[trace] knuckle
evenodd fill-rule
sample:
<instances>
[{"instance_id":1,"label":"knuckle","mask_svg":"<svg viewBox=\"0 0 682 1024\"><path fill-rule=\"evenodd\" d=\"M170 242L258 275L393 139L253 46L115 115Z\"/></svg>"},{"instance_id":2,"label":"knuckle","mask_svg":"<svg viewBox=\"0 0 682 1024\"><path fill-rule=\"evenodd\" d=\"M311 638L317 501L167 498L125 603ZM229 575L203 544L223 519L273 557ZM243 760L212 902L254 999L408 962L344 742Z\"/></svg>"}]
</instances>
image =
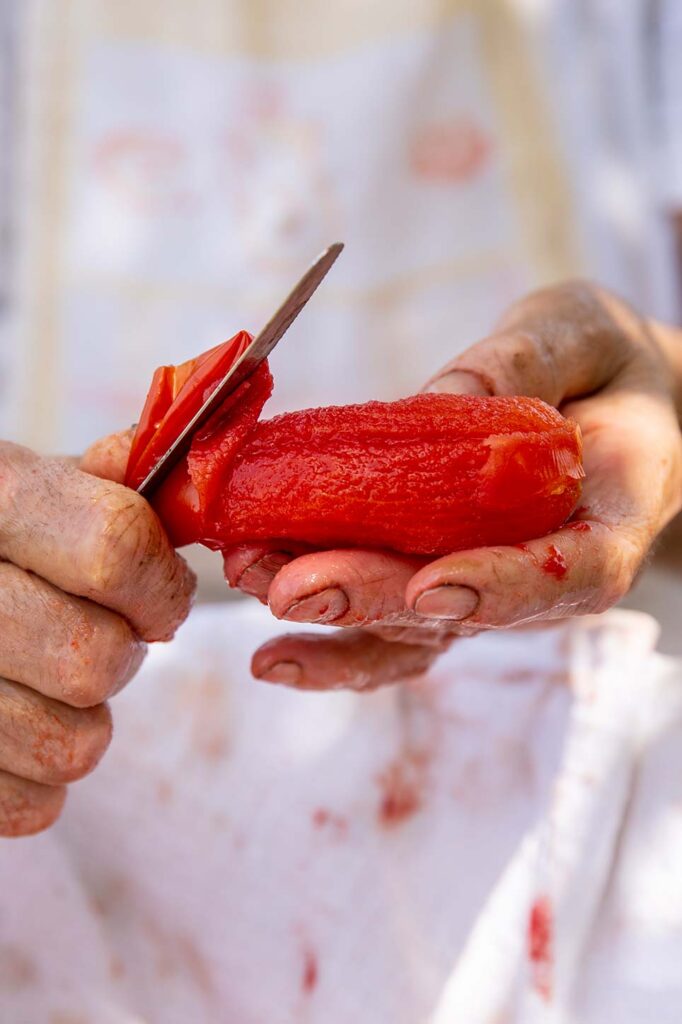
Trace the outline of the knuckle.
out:
<instances>
[{"instance_id":1,"label":"knuckle","mask_svg":"<svg viewBox=\"0 0 682 1024\"><path fill-rule=\"evenodd\" d=\"M48 786L17 778L5 773L0 773L0 836L8 838L32 835L49 828L60 816L66 796L66 789L62 786Z\"/></svg>"},{"instance_id":2,"label":"knuckle","mask_svg":"<svg viewBox=\"0 0 682 1024\"><path fill-rule=\"evenodd\" d=\"M108 747L112 733L112 723L110 711L105 704L97 707L79 710L73 713L72 725L63 731L60 755L54 758L49 780L51 784L72 782L84 777L94 769Z\"/></svg>"},{"instance_id":3,"label":"knuckle","mask_svg":"<svg viewBox=\"0 0 682 1024\"><path fill-rule=\"evenodd\" d=\"M0 503L4 511L3 520L3 536L8 539L12 537L19 525L26 477L33 470L35 465L39 460L37 456L27 448L7 442L1 442L0 447Z\"/></svg>"},{"instance_id":4,"label":"knuckle","mask_svg":"<svg viewBox=\"0 0 682 1024\"><path fill-rule=\"evenodd\" d=\"M62 699L73 708L90 708L100 704L119 690L135 674L146 654L146 645L137 639L124 619L112 615L103 626L92 628L80 639L76 636L71 640L67 657L68 663L65 673L66 680Z\"/></svg>"},{"instance_id":5,"label":"knuckle","mask_svg":"<svg viewBox=\"0 0 682 1024\"><path fill-rule=\"evenodd\" d=\"M87 547L87 579L92 592L97 595L123 589L161 549L161 533L159 525L145 501L137 495L129 491L118 488L107 492L97 505Z\"/></svg>"},{"instance_id":6,"label":"knuckle","mask_svg":"<svg viewBox=\"0 0 682 1024\"><path fill-rule=\"evenodd\" d=\"M612 607L618 603L628 594L632 587L638 571L633 567L621 567L620 571L616 573L605 589L605 602L607 608Z\"/></svg>"},{"instance_id":7,"label":"knuckle","mask_svg":"<svg viewBox=\"0 0 682 1024\"><path fill-rule=\"evenodd\" d=\"M504 374L510 390L529 395L540 395L547 400L558 400L561 395L561 384L555 345L539 331L524 330L515 332L499 350L500 373Z\"/></svg>"},{"instance_id":8,"label":"knuckle","mask_svg":"<svg viewBox=\"0 0 682 1024\"><path fill-rule=\"evenodd\" d=\"M585 613L602 613L619 603L629 592L635 580L643 560L641 545L634 538L630 538L621 533L617 534L608 527L603 527L605 535L601 551L602 557L597 577L597 583L592 596L584 608Z\"/></svg>"}]
</instances>

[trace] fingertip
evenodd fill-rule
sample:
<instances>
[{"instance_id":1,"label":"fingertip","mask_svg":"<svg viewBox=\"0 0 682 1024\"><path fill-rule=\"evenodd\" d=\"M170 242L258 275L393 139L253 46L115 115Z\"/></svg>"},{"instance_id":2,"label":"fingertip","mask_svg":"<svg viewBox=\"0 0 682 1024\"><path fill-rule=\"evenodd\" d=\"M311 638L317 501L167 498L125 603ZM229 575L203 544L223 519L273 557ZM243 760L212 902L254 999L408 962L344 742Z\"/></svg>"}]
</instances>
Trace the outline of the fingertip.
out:
<instances>
[{"instance_id":1,"label":"fingertip","mask_svg":"<svg viewBox=\"0 0 682 1024\"><path fill-rule=\"evenodd\" d=\"M244 565L242 560L233 559L228 563L225 559L225 575L230 586L237 589L246 594L266 601L269 588L279 571L293 560L294 556L290 553L283 551L270 551L249 564Z\"/></svg>"},{"instance_id":2,"label":"fingertip","mask_svg":"<svg viewBox=\"0 0 682 1024\"><path fill-rule=\"evenodd\" d=\"M252 673L257 680L286 685L295 687L302 682L303 672L301 665L295 661L281 660L263 668L258 672L252 669Z\"/></svg>"},{"instance_id":3,"label":"fingertip","mask_svg":"<svg viewBox=\"0 0 682 1024\"><path fill-rule=\"evenodd\" d=\"M43 831L52 826L60 816L66 799L67 788L63 785L49 786L13 776L5 772L0 772L0 836L6 838L15 838L31 836Z\"/></svg>"},{"instance_id":4,"label":"fingertip","mask_svg":"<svg viewBox=\"0 0 682 1024\"><path fill-rule=\"evenodd\" d=\"M85 452L80 462L80 469L94 476L120 483L124 482L128 460L135 430L130 429L109 435L93 443Z\"/></svg>"},{"instance_id":5,"label":"fingertip","mask_svg":"<svg viewBox=\"0 0 682 1024\"><path fill-rule=\"evenodd\" d=\"M485 381L481 375L475 371L463 370L451 370L431 380L423 390L427 392L477 396L483 397L492 395L493 391L489 383Z\"/></svg>"},{"instance_id":6,"label":"fingertip","mask_svg":"<svg viewBox=\"0 0 682 1024\"><path fill-rule=\"evenodd\" d=\"M183 557L173 552L175 563L168 582L156 603L152 604L144 600L135 602L130 606L122 606L118 609L130 619L140 639L146 643L163 642L171 641L180 627L188 617L196 599L197 583L197 576Z\"/></svg>"},{"instance_id":7,"label":"fingertip","mask_svg":"<svg viewBox=\"0 0 682 1024\"><path fill-rule=\"evenodd\" d=\"M417 614L425 617L460 622L472 615L477 609L480 599L479 593L474 589L468 586L445 583L437 586L433 586L419 593L414 600L413 609Z\"/></svg>"}]
</instances>

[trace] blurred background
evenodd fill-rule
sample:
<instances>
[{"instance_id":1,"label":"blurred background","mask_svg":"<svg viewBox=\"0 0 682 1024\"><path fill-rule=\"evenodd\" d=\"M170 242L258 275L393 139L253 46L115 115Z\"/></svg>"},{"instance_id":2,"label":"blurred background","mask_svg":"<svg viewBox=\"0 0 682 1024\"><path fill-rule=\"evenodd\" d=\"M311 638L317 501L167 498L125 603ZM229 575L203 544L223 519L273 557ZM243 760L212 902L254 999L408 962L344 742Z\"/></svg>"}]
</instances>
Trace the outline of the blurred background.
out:
<instances>
[{"instance_id":1,"label":"blurred background","mask_svg":"<svg viewBox=\"0 0 682 1024\"><path fill-rule=\"evenodd\" d=\"M527 289L574 275L590 276L617 290L650 316L679 321L682 293L682 3L670 0L307 0L0 0L0 434L48 452L80 452L96 437L136 421L154 367L190 357L242 328L257 330L318 250L337 238L347 243L342 259L272 360L277 387L267 411L409 394L458 351L488 332L503 308ZM670 620L669 590L650 572L630 602ZM218 559L193 555L202 570L204 596L226 596ZM665 641L681 647L672 621Z\"/></svg>"}]
</instances>

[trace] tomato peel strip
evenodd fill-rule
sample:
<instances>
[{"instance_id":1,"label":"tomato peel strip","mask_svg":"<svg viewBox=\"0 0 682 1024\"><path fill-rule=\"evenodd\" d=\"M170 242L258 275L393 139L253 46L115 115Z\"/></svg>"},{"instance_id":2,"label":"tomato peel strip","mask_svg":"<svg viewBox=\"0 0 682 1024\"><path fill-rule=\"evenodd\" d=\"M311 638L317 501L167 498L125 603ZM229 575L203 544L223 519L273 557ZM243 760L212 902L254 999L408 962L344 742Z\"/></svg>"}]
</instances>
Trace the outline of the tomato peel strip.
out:
<instances>
[{"instance_id":1,"label":"tomato peel strip","mask_svg":"<svg viewBox=\"0 0 682 1024\"><path fill-rule=\"evenodd\" d=\"M252 339L246 331L240 331L229 340L178 366L163 366L156 369L133 439L124 483L134 490L141 484L162 455L200 408L211 392L249 345Z\"/></svg>"}]
</instances>

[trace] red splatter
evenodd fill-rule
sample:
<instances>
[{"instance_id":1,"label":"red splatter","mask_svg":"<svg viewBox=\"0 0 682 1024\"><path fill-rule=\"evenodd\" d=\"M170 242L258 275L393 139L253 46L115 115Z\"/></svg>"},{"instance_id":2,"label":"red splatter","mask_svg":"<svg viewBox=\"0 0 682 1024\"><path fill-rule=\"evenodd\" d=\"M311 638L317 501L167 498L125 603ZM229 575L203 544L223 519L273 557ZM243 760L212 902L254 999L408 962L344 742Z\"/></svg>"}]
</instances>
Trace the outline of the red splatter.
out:
<instances>
[{"instance_id":1,"label":"red splatter","mask_svg":"<svg viewBox=\"0 0 682 1024\"><path fill-rule=\"evenodd\" d=\"M419 811L423 802L423 793L425 781L426 758L422 755L410 753L404 759L393 762L378 779L383 792L378 814L380 823L387 827L401 823Z\"/></svg>"},{"instance_id":2,"label":"red splatter","mask_svg":"<svg viewBox=\"0 0 682 1024\"><path fill-rule=\"evenodd\" d=\"M38 966L31 956L23 949L12 944L2 944L0 948L0 989L5 993L19 992L29 988L36 988L39 977Z\"/></svg>"},{"instance_id":3,"label":"red splatter","mask_svg":"<svg viewBox=\"0 0 682 1024\"><path fill-rule=\"evenodd\" d=\"M319 979L319 968L318 959L315 953L311 950L304 950L304 962L302 978L302 989L304 993L311 994L317 986Z\"/></svg>"},{"instance_id":4,"label":"red splatter","mask_svg":"<svg viewBox=\"0 0 682 1024\"><path fill-rule=\"evenodd\" d=\"M552 980L554 933L554 925L552 908L548 897L542 896L537 899L531 907L528 920L527 941L528 957L532 968L534 989L545 999L550 1000L552 992Z\"/></svg>"},{"instance_id":5,"label":"red splatter","mask_svg":"<svg viewBox=\"0 0 682 1024\"><path fill-rule=\"evenodd\" d=\"M527 544L525 543L520 543L512 546L516 547L515 548L524 552L529 552L529 548Z\"/></svg>"},{"instance_id":6,"label":"red splatter","mask_svg":"<svg viewBox=\"0 0 682 1024\"><path fill-rule=\"evenodd\" d=\"M561 551L554 545L550 545L548 550L547 557L542 564L542 569L545 573L553 576L557 579L561 579L568 573L568 567L565 559Z\"/></svg>"},{"instance_id":7,"label":"red splatter","mask_svg":"<svg viewBox=\"0 0 682 1024\"><path fill-rule=\"evenodd\" d=\"M427 126L420 133L411 145L410 162L412 171L419 178L438 183L459 183L472 179L482 170L488 161L491 151L491 141L480 126L468 116L457 116L449 120Z\"/></svg>"},{"instance_id":8,"label":"red splatter","mask_svg":"<svg viewBox=\"0 0 682 1024\"><path fill-rule=\"evenodd\" d=\"M591 532L592 528L591 524L583 520L577 521L567 524L566 528L576 532Z\"/></svg>"},{"instance_id":9,"label":"red splatter","mask_svg":"<svg viewBox=\"0 0 682 1024\"><path fill-rule=\"evenodd\" d=\"M348 829L348 822L345 817L336 814L325 808L321 807L315 810L312 815L312 822L315 827L319 829L323 829L328 828L335 831L339 836L345 835Z\"/></svg>"},{"instance_id":10,"label":"red splatter","mask_svg":"<svg viewBox=\"0 0 682 1024\"><path fill-rule=\"evenodd\" d=\"M515 669L502 673L499 677L500 682L512 684L526 684L537 680L538 676L537 671L526 669Z\"/></svg>"},{"instance_id":11,"label":"red splatter","mask_svg":"<svg viewBox=\"0 0 682 1024\"><path fill-rule=\"evenodd\" d=\"M120 957L114 955L110 957L109 970L110 975L113 980L119 980L126 974L125 965Z\"/></svg>"},{"instance_id":12,"label":"red splatter","mask_svg":"<svg viewBox=\"0 0 682 1024\"><path fill-rule=\"evenodd\" d=\"M156 793L157 799L160 804L167 804L171 802L174 794L173 786L171 782L161 778L157 783L156 788Z\"/></svg>"}]
</instances>

